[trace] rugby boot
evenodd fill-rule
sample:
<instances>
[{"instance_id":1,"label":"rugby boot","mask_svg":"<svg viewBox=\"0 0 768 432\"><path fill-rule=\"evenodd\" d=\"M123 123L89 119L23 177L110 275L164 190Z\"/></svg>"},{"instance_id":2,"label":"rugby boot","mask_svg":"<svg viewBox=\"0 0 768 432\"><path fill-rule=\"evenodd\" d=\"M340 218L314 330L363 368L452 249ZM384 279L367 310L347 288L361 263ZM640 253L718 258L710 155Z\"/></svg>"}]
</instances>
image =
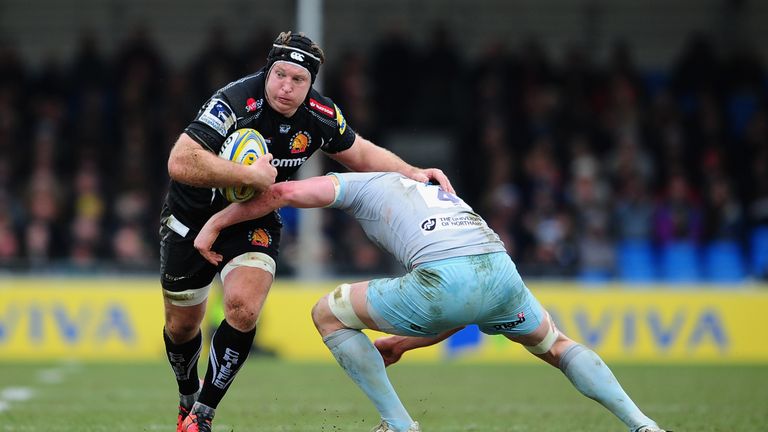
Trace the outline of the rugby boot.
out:
<instances>
[{"instance_id":1,"label":"rugby boot","mask_svg":"<svg viewBox=\"0 0 768 432\"><path fill-rule=\"evenodd\" d=\"M372 429L371 432L396 432L386 421L382 420L381 423ZM420 426L418 422L413 422L406 432L421 432Z\"/></svg>"},{"instance_id":2,"label":"rugby boot","mask_svg":"<svg viewBox=\"0 0 768 432\"><path fill-rule=\"evenodd\" d=\"M647 426L642 426L638 428L631 431L632 432L673 432L671 431L666 431L655 425L651 426L645 425Z\"/></svg>"},{"instance_id":3,"label":"rugby boot","mask_svg":"<svg viewBox=\"0 0 768 432\"><path fill-rule=\"evenodd\" d=\"M189 409L184 407L181 405L179 405L178 410L177 427L176 432L183 432L182 429L182 424L185 419L188 415L189 413Z\"/></svg>"},{"instance_id":4,"label":"rugby boot","mask_svg":"<svg viewBox=\"0 0 768 432\"><path fill-rule=\"evenodd\" d=\"M212 432L212 418L204 416L204 415L198 412L193 412L188 415L184 420L181 427L181 432Z\"/></svg>"},{"instance_id":5,"label":"rugby boot","mask_svg":"<svg viewBox=\"0 0 768 432\"><path fill-rule=\"evenodd\" d=\"M197 399L198 398L203 384L203 380L201 378L199 381L199 388L194 394L190 395L180 395L179 407L178 408L177 427L176 432L182 432L182 424L184 420L188 415Z\"/></svg>"}]
</instances>

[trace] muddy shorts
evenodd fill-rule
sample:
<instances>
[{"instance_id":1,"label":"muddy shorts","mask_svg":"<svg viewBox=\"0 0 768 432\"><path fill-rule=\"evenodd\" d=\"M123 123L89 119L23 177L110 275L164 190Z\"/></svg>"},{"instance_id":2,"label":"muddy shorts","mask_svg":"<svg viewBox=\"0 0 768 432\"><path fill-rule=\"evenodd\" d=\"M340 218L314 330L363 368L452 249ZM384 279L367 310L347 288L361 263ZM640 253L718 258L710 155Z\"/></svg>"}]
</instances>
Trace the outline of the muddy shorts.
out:
<instances>
[{"instance_id":1,"label":"muddy shorts","mask_svg":"<svg viewBox=\"0 0 768 432\"><path fill-rule=\"evenodd\" d=\"M491 253L487 254L458 257L424 263L402 277L371 280L367 291L368 311L381 330L387 333L410 336L432 336L463 325L477 324L483 333L494 334L525 335L534 331L542 322L544 311L540 304L525 285L512 261L506 253Z\"/></svg>"}]
</instances>

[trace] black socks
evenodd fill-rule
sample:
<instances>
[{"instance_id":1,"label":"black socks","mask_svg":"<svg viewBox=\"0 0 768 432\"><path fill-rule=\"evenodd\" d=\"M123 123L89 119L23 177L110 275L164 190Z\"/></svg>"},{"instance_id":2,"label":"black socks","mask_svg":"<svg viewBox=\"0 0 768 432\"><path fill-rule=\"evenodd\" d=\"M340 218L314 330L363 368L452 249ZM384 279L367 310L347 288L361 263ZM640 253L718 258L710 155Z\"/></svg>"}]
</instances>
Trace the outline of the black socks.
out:
<instances>
[{"instance_id":1,"label":"black socks","mask_svg":"<svg viewBox=\"0 0 768 432\"><path fill-rule=\"evenodd\" d=\"M255 336L255 329L245 333L237 330L223 320L212 338L210 351L209 362L205 378L205 386L198 399L200 403L215 409L223 397L238 371L246 360Z\"/></svg>"},{"instance_id":2,"label":"black socks","mask_svg":"<svg viewBox=\"0 0 768 432\"><path fill-rule=\"evenodd\" d=\"M172 342L164 329L163 334L166 349L166 353L177 380L180 395L191 395L198 391L199 387L199 381L197 369L198 361L202 345L202 336L201 331L189 341L178 345Z\"/></svg>"}]
</instances>

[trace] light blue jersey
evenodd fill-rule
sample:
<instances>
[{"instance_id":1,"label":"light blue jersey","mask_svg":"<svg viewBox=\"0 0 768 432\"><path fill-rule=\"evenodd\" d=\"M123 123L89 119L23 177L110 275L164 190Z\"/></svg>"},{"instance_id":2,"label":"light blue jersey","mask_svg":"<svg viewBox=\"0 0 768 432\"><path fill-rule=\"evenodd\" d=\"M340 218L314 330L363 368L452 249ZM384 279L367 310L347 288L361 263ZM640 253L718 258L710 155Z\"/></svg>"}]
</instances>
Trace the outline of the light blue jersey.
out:
<instances>
[{"instance_id":1,"label":"light blue jersey","mask_svg":"<svg viewBox=\"0 0 768 432\"><path fill-rule=\"evenodd\" d=\"M339 181L335 200L329 207L342 209L356 218L369 238L383 249L394 255L410 272L401 277L370 280L367 291L368 309L371 317L382 331L399 335L430 336L467 324L477 324L484 333L528 334L537 328L543 319L543 309L524 284L498 236L463 200L435 186L417 182L395 173L346 173L333 174Z\"/></svg>"},{"instance_id":2,"label":"light blue jersey","mask_svg":"<svg viewBox=\"0 0 768 432\"><path fill-rule=\"evenodd\" d=\"M396 173L333 173L340 183L334 202L329 207L341 209L357 219L368 237L376 244L390 253L409 270L422 263L460 256L476 255L497 252L504 252L505 248L498 236L472 208L459 198L442 190L439 186L420 183Z\"/></svg>"}]
</instances>

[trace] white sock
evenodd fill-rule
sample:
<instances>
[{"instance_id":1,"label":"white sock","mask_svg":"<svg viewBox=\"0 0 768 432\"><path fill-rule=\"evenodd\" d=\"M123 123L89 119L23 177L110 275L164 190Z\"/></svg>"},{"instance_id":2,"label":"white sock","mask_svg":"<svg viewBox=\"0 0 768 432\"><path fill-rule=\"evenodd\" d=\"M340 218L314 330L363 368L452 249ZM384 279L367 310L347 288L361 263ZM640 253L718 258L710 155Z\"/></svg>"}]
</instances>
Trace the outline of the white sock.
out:
<instances>
[{"instance_id":1,"label":"white sock","mask_svg":"<svg viewBox=\"0 0 768 432\"><path fill-rule=\"evenodd\" d=\"M643 414L622 388L609 368L596 353L580 344L574 344L566 350L560 361L560 368L576 388L584 395L600 403L615 415L633 431L642 426L656 426L655 422Z\"/></svg>"},{"instance_id":2,"label":"white sock","mask_svg":"<svg viewBox=\"0 0 768 432\"><path fill-rule=\"evenodd\" d=\"M381 416L390 426L399 431L405 431L409 428L413 421L399 399L387 376L382 358L366 335L359 330L347 329L341 329L323 338L324 342L339 364L375 405Z\"/></svg>"}]
</instances>

